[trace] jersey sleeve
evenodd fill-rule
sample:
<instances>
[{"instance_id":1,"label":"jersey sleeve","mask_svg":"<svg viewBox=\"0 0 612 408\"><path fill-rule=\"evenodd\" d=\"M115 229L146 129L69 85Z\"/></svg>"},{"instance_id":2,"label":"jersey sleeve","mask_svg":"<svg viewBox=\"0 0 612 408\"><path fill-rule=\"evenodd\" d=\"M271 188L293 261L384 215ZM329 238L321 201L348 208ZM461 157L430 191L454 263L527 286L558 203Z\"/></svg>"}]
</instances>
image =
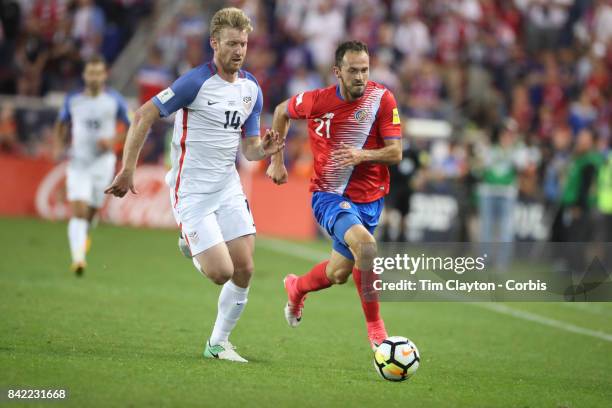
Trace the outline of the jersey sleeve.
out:
<instances>
[{"instance_id":1,"label":"jersey sleeve","mask_svg":"<svg viewBox=\"0 0 612 408\"><path fill-rule=\"evenodd\" d=\"M123 123L128 126L130 125L130 121L128 115L128 109L127 104L125 100L122 95L117 92L113 92L113 96L116 100L118 105L116 118Z\"/></svg>"},{"instance_id":2,"label":"jersey sleeve","mask_svg":"<svg viewBox=\"0 0 612 408\"><path fill-rule=\"evenodd\" d=\"M66 123L71 121L70 105L70 101L73 95L69 94L70 95L67 95L61 108L58 115L58 120L61 122Z\"/></svg>"},{"instance_id":3,"label":"jersey sleeve","mask_svg":"<svg viewBox=\"0 0 612 408\"><path fill-rule=\"evenodd\" d=\"M313 109L315 103L319 92L317 89L313 91L307 91L296 95L290 98L287 109L288 116L292 119L307 119L311 118L312 113Z\"/></svg>"},{"instance_id":4,"label":"jersey sleeve","mask_svg":"<svg viewBox=\"0 0 612 408\"><path fill-rule=\"evenodd\" d=\"M402 138L399 112L397 106L396 100L391 92L387 90L384 94L381 100L378 117L378 127L379 135L384 139L397 139Z\"/></svg>"},{"instance_id":5,"label":"jersey sleeve","mask_svg":"<svg viewBox=\"0 0 612 408\"><path fill-rule=\"evenodd\" d=\"M262 91L255 78L251 74L247 73L247 77L254 82L257 86L257 95L255 103L253 109L251 113L246 120L243 127L243 135L247 137L252 137L260 135L260 118L263 106L263 95Z\"/></svg>"},{"instance_id":6,"label":"jersey sleeve","mask_svg":"<svg viewBox=\"0 0 612 408\"><path fill-rule=\"evenodd\" d=\"M211 74L209 68L203 66L192 69L180 77L170 86L152 98L152 102L159 108L161 117L166 117L180 109L189 105L194 101L202 85L206 79L210 78Z\"/></svg>"}]
</instances>

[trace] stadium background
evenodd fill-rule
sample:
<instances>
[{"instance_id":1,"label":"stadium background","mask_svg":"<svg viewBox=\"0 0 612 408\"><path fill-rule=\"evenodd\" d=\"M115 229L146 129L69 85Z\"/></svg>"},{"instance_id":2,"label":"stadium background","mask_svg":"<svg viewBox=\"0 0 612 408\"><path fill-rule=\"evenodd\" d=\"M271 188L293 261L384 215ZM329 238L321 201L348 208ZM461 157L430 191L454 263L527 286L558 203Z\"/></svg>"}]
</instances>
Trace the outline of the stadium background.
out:
<instances>
[{"instance_id":1,"label":"stadium background","mask_svg":"<svg viewBox=\"0 0 612 408\"><path fill-rule=\"evenodd\" d=\"M516 141L511 151L518 164L518 201L508 216L513 218L515 240L548 240L563 191L563 184L578 133L585 127L595 131L595 149L605 156L610 141L612 49L612 4L607 0L503 1L486 0L386 1L247 1L213 2L129 0L122 1L2 0L0 52L3 63L0 72L0 143L3 190L18 198L0 205L0 214L40 215L52 219L66 217L60 182L49 180L52 125L65 92L79 86L82 59L99 51L110 61L110 85L130 97L132 110L167 86L179 75L213 57L208 42L208 23L214 10L226 4L243 8L254 24L245 68L257 77L265 96L262 126L270 126L273 106L295 93L335 83L330 69L335 44L348 37L366 42L371 50L371 79L386 85L396 95L403 121L407 159L395 169L388 208L398 208L409 216L387 211L387 226L378 231L385 239L467 241L509 239L479 231L478 222L483 216L477 189L500 134L510 128ZM316 231L308 206L307 182L312 168L305 123L295 122L287 143L287 166L291 173L291 184L278 189L261 179L265 166L238 161L262 233L280 236L313 237ZM142 172L145 194L139 202L109 203L102 217L114 223L171 227L173 223L164 200L160 166ZM164 166L171 123L160 120L153 129L141 154L141 164ZM269 211L280 198L285 205Z\"/></svg>"}]
</instances>

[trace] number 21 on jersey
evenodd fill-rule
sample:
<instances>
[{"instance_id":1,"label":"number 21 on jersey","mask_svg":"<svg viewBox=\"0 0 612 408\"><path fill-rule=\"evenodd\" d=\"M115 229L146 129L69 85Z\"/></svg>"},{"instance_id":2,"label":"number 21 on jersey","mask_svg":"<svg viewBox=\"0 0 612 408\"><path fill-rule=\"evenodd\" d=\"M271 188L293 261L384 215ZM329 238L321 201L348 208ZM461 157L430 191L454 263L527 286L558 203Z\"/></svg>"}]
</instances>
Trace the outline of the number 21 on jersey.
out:
<instances>
[{"instance_id":1,"label":"number 21 on jersey","mask_svg":"<svg viewBox=\"0 0 612 408\"><path fill-rule=\"evenodd\" d=\"M322 137L330 138L330 124L331 120L334 116L334 113L327 113L320 118L315 118L314 121L319 124L318 125L315 130L316 134ZM325 128L325 137L322 132L323 128Z\"/></svg>"}]
</instances>

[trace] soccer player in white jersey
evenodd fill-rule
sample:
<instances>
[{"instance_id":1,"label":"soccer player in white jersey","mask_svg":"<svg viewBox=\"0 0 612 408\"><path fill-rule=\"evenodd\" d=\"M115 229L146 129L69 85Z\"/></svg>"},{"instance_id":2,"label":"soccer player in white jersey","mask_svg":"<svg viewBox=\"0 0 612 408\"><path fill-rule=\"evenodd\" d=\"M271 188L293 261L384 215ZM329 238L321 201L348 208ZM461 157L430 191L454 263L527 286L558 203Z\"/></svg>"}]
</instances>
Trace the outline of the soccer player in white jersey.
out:
<instances>
[{"instance_id":1,"label":"soccer player in white jersey","mask_svg":"<svg viewBox=\"0 0 612 408\"><path fill-rule=\"evenodd\" d=\"M261 160L279 151L283 146L277 133L268 129L260 138L260 116L263 100L261 90L253 75L240 69L246 56L248 35L252 29L249 18L238 8L225 8L214 14L210 26L210 44L214 51L213 60L186 73L166 89L140 107L128 132L122 168L106 192L122 198L129 190L136 193L133 181L137 158L149 128L156 119L176 112L173 138L171 147L172 167L165 179L169 186L173 211L197 270L222 287L218 303L218 312L212 333L205 346L204 357L246 362L236 351L228 339L246 305L250 279L254 270L253 257L255 226L235 165L238 145L248 160Z\"/></svg>"},{"instance_id":2,"label":"soccer player in white jersey","mask_svg":"<svg viewBox=\"0 0 612 408\"><path fill-rule=\"evenodd\" d=\"M122 143L125 137L125 131L117 133L117 121L123 122L128 128L129 122L126 103L119 93L105 86L107 75L106 64L102 56L93 56L86 62L83 74L84 88L68 95L60 112L55 128L54 156L58 160L64 152L68 133L73 137L68 155L69 159L66 186L72 214L68 224L68 235L72 259L72 270L78 277L83 274L86 264L85 258L90 224L104 201L104 189L112 179L115 172L116 157L113 148L118 143Z\"/></svg>"}]
</instances>

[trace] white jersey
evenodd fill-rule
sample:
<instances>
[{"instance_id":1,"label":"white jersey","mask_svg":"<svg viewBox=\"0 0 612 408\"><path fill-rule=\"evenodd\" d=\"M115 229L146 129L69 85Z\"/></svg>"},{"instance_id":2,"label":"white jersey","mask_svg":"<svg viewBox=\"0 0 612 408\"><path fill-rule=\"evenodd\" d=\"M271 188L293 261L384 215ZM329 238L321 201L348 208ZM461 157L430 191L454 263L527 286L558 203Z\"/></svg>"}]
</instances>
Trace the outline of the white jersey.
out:
<instances>
[{"instance_id":1,"label":"white jersey","mask_svg":"<svg viewBox=\"0 0 612 408\"><path fill-rule=\"evenodd\" d=\"M69 94L66 98L62 109L59 114L59 120L63 122L70 122L72 139L70 154L70 162L75 163L90 164L94 161L112 156L114 157L114 153L107 150L100 151L97 146L97 142L101 139L114 138L116 133L117 119L129 126L129 120L127 116L127 106L122 96L116 91L109 89L105 89L96 96L90 96L82 90Z\"/></svg>"},{"instance_id":2,"label":"white jersey","mask_svg":"<svg viewBox=\"0 0 612 408\"><path fill-rule=\"evenodd\" d=\"M255 79L250 73L241 70L236 81L230 83L220 77L214 64L210 62L193 69L179 78L168 88L158 94L152 100L159 110L162 118L180 110L175 117L173 137L171 147L172 169L167 173L166 181L172 190L176 203L181 195L196 193L213 193L222 189L230 177L238 177L235 165L237 152L241 137L260 136L260 117L263 101L261 89Z\"/></svg>"}]
</instances>

